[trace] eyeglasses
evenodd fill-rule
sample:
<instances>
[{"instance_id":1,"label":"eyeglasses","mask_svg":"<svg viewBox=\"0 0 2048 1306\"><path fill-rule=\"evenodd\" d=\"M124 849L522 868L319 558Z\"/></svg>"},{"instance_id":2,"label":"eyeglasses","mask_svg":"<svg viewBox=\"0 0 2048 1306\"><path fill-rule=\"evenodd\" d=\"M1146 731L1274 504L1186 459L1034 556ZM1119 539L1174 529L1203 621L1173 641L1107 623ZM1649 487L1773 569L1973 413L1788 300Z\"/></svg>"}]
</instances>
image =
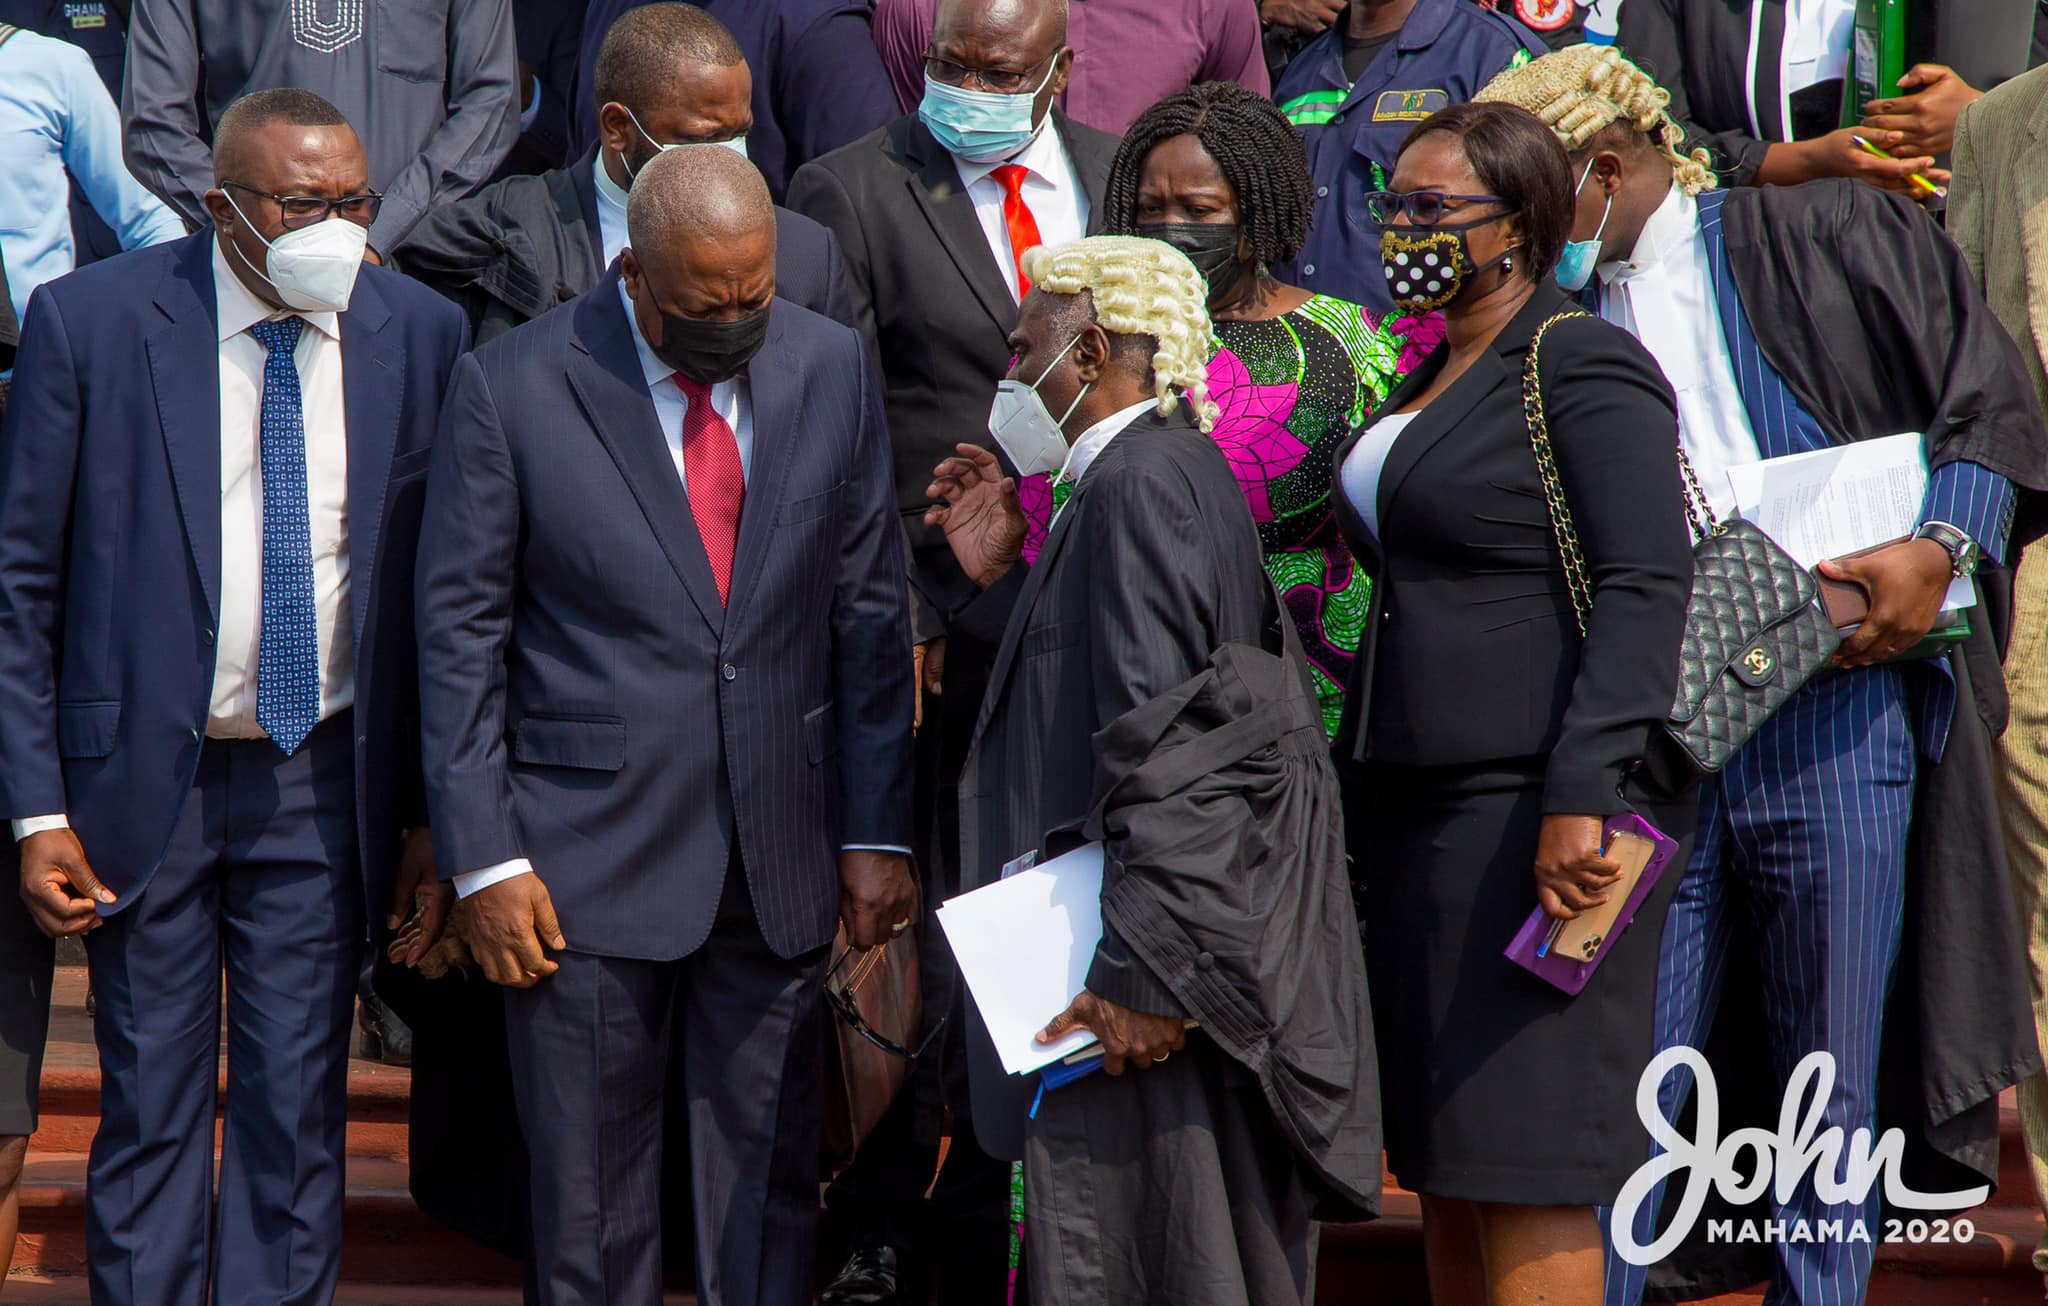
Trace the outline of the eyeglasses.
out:
<instances>
[{"instance_id":1,"label":"eyeglasses","mask_svg":"<svg viewBox=\"0 0 2048 1306\"><path fill-rule=\"evenodd\" d=\"M1400 193L1388 191L1373 191L1365 195L1365 207L1368 218L1377 227L1391 226L1398 215L1405 212L1414 226L1428 228L1437 226L1447 211L1454 212L1468 204L1509 204L1505 199L1490 195L1466 195L1427 191ZM1457 205L1447 210L1447 203Z\"/></svg>"},{"instance_id":2,"label":"eyeglasses","mask_svg":"<svg viewBox=\"0 0 2048 1306\"><path fill-rule=\"evenodd\" d=\"M1016 94L1043 86L1043 80L1034 81L1034 74L1057 57L1058 50L1021 71L998 68L971 68L940 56L928 50L925 57L925 72L934 80L956 87L967 87L970 80L982 90L1000 94Z\"/></svg>"},{"instance_id":3,"label":"eyeglasses","mask_svg":"<svg viewBox=\"0 0 2048 1306\"><path fill-rule=\"evenodd\" d=\"M884 944L864 953L848 950L841 952L831 965L824 988L825 1000L838 1017L859 1037L884 1053L908 1061L916 1061L926 1052L945 1026L947 1017L942 1016L928 1028L922 1041L912 1049L876 1030L865 1021L856 1003L856 995L862 984L878 971L888 945ZM850 958L853 966L842 976L841 972Z\"/></svg>"},{"instance_id":4,"label":"eyeglasses","mask_svg":"<svg viewBox=\"0 0 2048 1306\"><path fill-rule=\"evenodd\" d=\"M288 230L295 230L316 224L335 214L365 227L371 225L379 213L384 196L374 191L332 199L322 197L276 195L232 180L222 180L222 187L231 187L272 200L280 209L283 227Z\"/></svg>"}]
</instances>

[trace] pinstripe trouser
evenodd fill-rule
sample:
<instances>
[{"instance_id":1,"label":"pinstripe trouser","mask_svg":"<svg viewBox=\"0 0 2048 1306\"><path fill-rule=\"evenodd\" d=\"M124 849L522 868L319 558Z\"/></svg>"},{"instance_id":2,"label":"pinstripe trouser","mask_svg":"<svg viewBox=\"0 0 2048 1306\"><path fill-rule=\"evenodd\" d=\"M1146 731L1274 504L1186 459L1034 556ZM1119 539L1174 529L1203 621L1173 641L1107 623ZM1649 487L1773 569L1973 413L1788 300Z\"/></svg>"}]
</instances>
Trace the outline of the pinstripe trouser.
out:
<instances>
[{"instance_id":1,"label":"pinstripe trouser","mask_svg":"<svg viewBox=\"0 0 2048 1306\"><path fill-rule=\"evenodd\" d=\"M2004 663L2011 704L2010 720L1998 752L2001 808L2009 868L2025 939L2037 1037L2048 1047L2048 547L2038 546L2022 558L2016 581L2012 639ZM2048 1212L2048 1073L2038 1073L2017 1085L2017 1098L2037 1202ZM2048 1251L2035 1250L2034 1267L2048 1273Z\"/></svg>"},{"instance_id":2,"label":"pinstripe trouser","mask_svg":"<svg viewBox=\"0 0 2048 1306\"><path fill-rule=\"evenodd\" d=\"M1753 933L1762 974L1773 1073L1781 1087L1800 1058L1818 1049L1834 1054L1837 1074L1820 1126L1876 1130L1878 1056L1884 1005L1903 930L1904 868L1916 762L1903 670L1881 667L1824 675L1801 690L1702 791L1698 841L1665 925L1656 1004L1655 1047L1701 1046L1716 1013L1732 937L1739 928ZM1779 1242L1766 1306L1850 1306L1863 1300L1875 1245L1845 1241ZM1823 1204L1809 1174L1786 1204L1771 1200L1772 1221L1864 1220L1875 1239L1880 1192L1873 1190L1862 1204ZM1623 1262L1609 1246L1607 1306L1631 1306L1642 1299L1647 1270ZM1675 1118L1693 1084L1681 1070L1665 1078L1658 1097L1666 1119ZM1650 1242L1657 1200L1642 1205L1635 1230L1638 1246Z\"/></svg>"}]
</instances>

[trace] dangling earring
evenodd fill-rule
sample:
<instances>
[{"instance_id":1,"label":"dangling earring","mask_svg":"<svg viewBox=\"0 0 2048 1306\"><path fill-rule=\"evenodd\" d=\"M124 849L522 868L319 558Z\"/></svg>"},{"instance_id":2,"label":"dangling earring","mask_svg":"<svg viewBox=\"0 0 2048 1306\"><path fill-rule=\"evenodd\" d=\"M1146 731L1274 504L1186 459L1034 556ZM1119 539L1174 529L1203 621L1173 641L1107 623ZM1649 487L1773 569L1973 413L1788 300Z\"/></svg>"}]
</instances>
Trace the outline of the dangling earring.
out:
<instances>
[{"instance_id":1,"label":"dangling earring","mask_svg":"<svg viewBox=\"0 0 2048 1306\"><path fill-rule=\"evenodd\" d=\"M1511 255L1506 255L1502 258L1500 266L1504 274L1512 274L1514 267L1514 261Z\"/></svg>"}]
</instances>

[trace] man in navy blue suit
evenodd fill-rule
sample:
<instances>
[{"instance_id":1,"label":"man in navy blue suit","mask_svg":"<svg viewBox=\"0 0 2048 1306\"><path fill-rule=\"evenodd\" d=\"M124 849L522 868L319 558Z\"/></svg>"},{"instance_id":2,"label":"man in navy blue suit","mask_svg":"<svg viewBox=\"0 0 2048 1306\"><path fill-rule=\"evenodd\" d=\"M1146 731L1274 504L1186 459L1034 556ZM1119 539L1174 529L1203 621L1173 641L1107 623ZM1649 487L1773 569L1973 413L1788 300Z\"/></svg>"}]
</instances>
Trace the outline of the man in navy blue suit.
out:
<instances>
[{"instance_id":1,"label":"man in navy blue suit","mask_svg":"<svg viewBox=\"0 0 2048 1306\"><path fill-rule=\"evenodd\" d=\"M903 552L878 386L854 331L775 298L775 215L761 175L733 151L689 144L649 161L633 189L620 268L578 301L498 338L458 366L432 471L418 585L424 757L441 867L461 895L464 940L488 977L504 986L518 1113L532 1153L533 1280L541 1303L659 1300L663 1097L672 1073L687 1099L700 1299L710 1306L809 1302L817 1198L819 982L837 925L862 949L910 928L918 906L908 861L912 695Z\"/></svg>"},{"instance_id":2,"label":"man in navy blue suit","mask_svg":"<svg viewBox=\"0 0 2048 1306\"><path fill-rule=\"evenodd\" d=\"M359 140L334 106L305 92L273 89L238 100L218 122L208 231L77 271L40 289L30 305L0 449L0 792L20 846L22 893L45 933L86 935L104 1087L88 1176L87 1235L95 1303L318 1302L331 1296L340 1258L347 1037L368 921L408 899L432 858L421 823L411 579L428 452L446 382L467 341L460 313L427 290L361 261L377 206ZM213 1146L223 965L226 971L229 1092L215 1212Z\"/></svg>"}]
</instances>

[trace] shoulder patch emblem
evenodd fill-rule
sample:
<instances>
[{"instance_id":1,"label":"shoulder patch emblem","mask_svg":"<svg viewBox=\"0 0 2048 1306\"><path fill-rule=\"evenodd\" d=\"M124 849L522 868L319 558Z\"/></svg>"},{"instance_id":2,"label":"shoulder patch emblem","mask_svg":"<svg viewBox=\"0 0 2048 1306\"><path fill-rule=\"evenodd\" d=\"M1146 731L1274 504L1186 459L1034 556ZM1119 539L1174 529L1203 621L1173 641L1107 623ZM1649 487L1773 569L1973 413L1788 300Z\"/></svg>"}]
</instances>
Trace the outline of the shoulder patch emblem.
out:
<instances>
[{"instance_id":1,"label":"shoulder patch emblem","mask_svg":"<svg viewBox=\"0 0 2048 1306\"><path fill-rule=\"evenodd\" d=\"M1441 88L1419 90L1392 90L1381 92L1375 101L1372 117L1373 122L1419 122L1450 105L1450 96Z\"/></svg>"}]
</instances>

